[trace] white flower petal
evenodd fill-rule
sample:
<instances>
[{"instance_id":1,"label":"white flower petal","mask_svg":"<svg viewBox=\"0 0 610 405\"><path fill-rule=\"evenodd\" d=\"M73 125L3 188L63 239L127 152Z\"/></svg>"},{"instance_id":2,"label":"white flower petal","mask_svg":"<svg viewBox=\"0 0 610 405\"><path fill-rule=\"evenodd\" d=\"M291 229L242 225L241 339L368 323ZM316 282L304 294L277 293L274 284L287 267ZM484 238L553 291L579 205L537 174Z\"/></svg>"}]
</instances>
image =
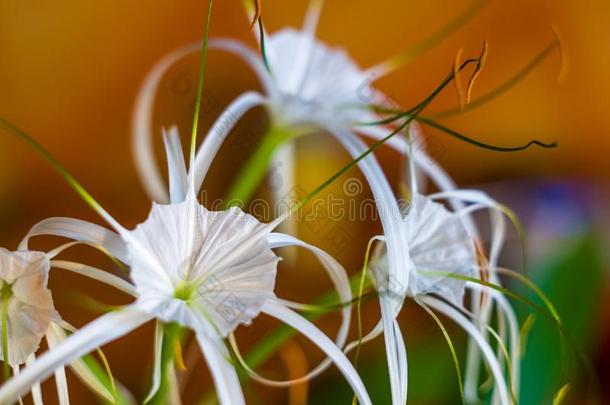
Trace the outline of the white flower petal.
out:
<instances>
[{"instance_id":1,"label":"white flower petal","mask_svg":"<svg viewBox=\"0 0 610 405\"><path fill-rule=\"evenodd\" d=\"M405 219L405 225L409 240L409 252L416 270L410 274L409 289L411 296L434 293L448 300L457 306L463 305L464 286L465 282L447 277L429 276L425 275L425 271L445 272L465 276L473 276L478 266L474 245L467 232L460 217L450 212L443 206L421 195L414 195L411 202L411 207Z\"/></svg>"},{"instance_id":2,"label":"white flower petal","mask_svg":"<svg viewBox=\"0 0 610 405\"><path fill-rule=\"evenodd\" d=\"M275 85L272 77L267 70L265 65L258 51L255 51L243 43L227 38L214 38L209 40L208 49L213 50L222 50L233 54L239 57L247 63L257 76L263 86L263 88L267 94L273 94L275 91ZM255 30L257 35L259 30Z\"/></svg>"},{"instance_id":3,"label":"white flower petal","mask_svg":"<svg viewBox=\"0 0 610 405\"><path fill-rule=\"evenodd\" d=\"M507 346L510 355L511 367L511 373L512 391L516 398L519 398L520 386L521 341L520 328L514 311L506 297L499 292L478 284L468 283L468 288L481 294L485 293L490 296L497 305L497 308L506 319L508 324L510 337L510 346ZM504 353L502 353L502 360L504 360ZM476 374L478 377L478 369Z\"/></svg>"},{"instance_id":4,"label":"white flower petal","mask_svg":"<svg viewBox=\"0 0 610 405\"><path fill-rule=\"evenodd\" d=\"M113 394L103 385L89 368L84 361L79 358L71 363L70 366L73 371L79 379L95 393L108 402L114 402ZM52 322L47 333L47 339L49 335L58 343L63 342L66 338L66 334L62 327L53 322Z\"/></svg>"},{"instance_id":5,"label":"white flower petal","mask_svg":"<svg viewBox=\"0 0 610 405\"><path fill-rule=\"evenodd\" d=\"M389 271L384 286L389 289L390 295L394 302L394 318L399 311L408 287L409 275L414 269L408 253L409 243L402 222L402 215L395 196L380 166L372 153L359 162L359 167L365 176L373 194L382 225L388 251ZM363 141L349 131L338 129L331 129L337 138L352 157L357 158L369 149Z\"/></svg>"},{"instance_id":6,"label":"white flower petal","mask_svg":"<svg viewBox=\"0 0 610 405\"><path fill-rule=\"evenodd\" d=\"M65 368L61 366L54 371L56 384L56 388L58 397L58 401L60 405L69 405L70 402L69 397ZM53 350L61 341L60 339L56 339L54 334L51 331L51 325L49 329L45 335L47 342L49 346L49 350Z\"/></svg>"},{"instance_id":7,"label":"white flower petal","mask_svg":"<svg viewBox=\"0 0 610 405\"><path fill-rule=\"evenodd\" d=\"M164 142L165 144L169 177L170 201L173 202L178 202L183 201L186 197L188 185L187 170L178 129L176 126L172 126L169 131L170 132L163 131Z\"/></svg>"},{"instance_id":8,"label":"white flower petal","mask_svg":"<svg viewBox=\"0 0 610 405\"><path fill-rule=\"evenodd\" d=\"M123 262L127 262L127 253L124 242L119 235L103 227L89 222L71 218L65 218L57 217L43 220L32 227L20 244L19 250L28 250L29 239L36 236L56 236L63 237L79 241L103 248L115 257Z\"/></svg>"},{"instance_id":9,"label":"white flower petal","mask_svg":"<svg viewBox=\"0 0 610 405\"><path fill-rule=\"evenodd\" d=\"M197 339L201 348L203 356L207 362L209 370L213 378L217 393L218 398L221 405L236 405L245 404L245 402L237 374L235 368L229 361L230 355L221 339L207 333L198 328L197 335Z\"/></svg>"},{"instance_id":10,"label":"white flower petal","mask_svg":"<svg viewBox=\"0 0 610 405\"><path fill-rule=\"evenodd\" d=\"M377 273L379 288L382 292L380 298L386 353L388 364L393 402L397 403L406 401L406 369L407 365L406 352L400 330L396 328L394 321L403 304L405 295L410 288L414 266L409 256L409 241L402 222L402 216L395 196L390 187L384 174L374 156L372 154L360 161L359 166L364 174L373 193L383 227L388 254L388 262L387 271L382 274ZM352 157L357 158L369 149L361 140L347 130L335 129L334 133Z\"/></svg>"},{"instance_id":11,"label":"white flower petal","mask_svg":"<svg viewBox=\"0 0 610 405\"><path fill-rule=\"evenodd\" d=\"M406 404L407 375L406 364L407 366L406 350L402 336L395 319L392 307L391 299L386 299L382 296L380 300L385 346L390 381L392 404Z\"/></svg>"},{"instance_id":12,"label":"white flower petal","mask_svg":"<svg viewBox=\"0 0 610 405\"><path fill-rule=\"evenodd\" d=\"M33 384L30 390L32 395L32 398L34 405L43 405L42 393L41 388L39 381L37 381L37 382ZM27 358L26 362L26 366L30 366L32 364L36 361L36 357L33 353Z\"/></svg>"},{"instance_id":13,"label":"white flower petal","mask_svg":"<svg viewBox=\"0 0 610 405\"><path fill-rule=\"evenodd\" d=\"M163 346L164 326L161 321L157 320L155 324L154 356L153 375L152 385L150 390L144 402L144 403L148 403L154 396L158 391L161 385L162 371L162 350Z\"/></svg>"},{"instance_id":14,"label":"white flower petal","mask_svg":"<svg viewBox=\"0 0 610 405\"><path fill-rule=\"evenodd\" d=\"M185 56L200 49L199 42L178 49L167 55L158 62L147 75L140 89L136 101L132 121L132 146L137 170L147 192L152 199L158 202L167 203L169 199L166 186L156 162L152 139L155 132L152 127L153 123L152 119L156 94L164 75L170 67Z\"/></svg>"},{"instance_id":15,"label":"white flower petal","mask_svg":"<svg viewBox=\"0 0 610 405\"><path fill-rule=\"evenodd\" d=\"M302 247L311 251L318 259L327 271L332 281L339 296L340 302L351 302L352 298L351 290L348 277L343 267L324 251L314 246L308 244L291 236L277 233L273 233L268 236L269 245L273 249L282 247L295 246ZM272 380L264 377L248 366L242 358L239 359L245 369L254 380L267 385L277 387L285 387L289 386L313 379L326 370L332 363L331 359L326 359L304 376L299 378L285 381ZM347 305L341 309L343 319L335 340L335 344L339 347L344 347L348 335L351 317L351 306ZM283 303L288 307L293 306L299 307L299 303L294 303L280 299L278 302ZM235 340L230 337L234 346L237 355L241 357Z\"/></svg>"},{"instance_id":16,"label":"white flower petal","mask_svg":"<svg viewBox=\"0 0 610 405\"><path fill-rule=\"evenodd\" d=\"M285 83L286 88L291 89L290 94L297 94L301 92L305 82L307 73L311 67L312 59L312 55L316 41L315 33L324 1L322 0L310 0L304 23L302 34L299 39L298 49L301 51L297 53L296 58L293 62L294 69L292 71L290 83Z\"/></svg>"},{"instance_id":17,"label":"white flower petal","mask_svg":"<svg viewBox=\"0 0 610 405\"><path fill-rule=\"evenodd\" d=\"M35 361L30 364L18 375L3 384L0 388L0 403L10 403L26 392L39 381L44 380L59 367L71 363L76 359L109 342L119 338L149 321L153 317L134 306L130 306L122 310L106 314L90 323L72 335L54 349L46 352Z\"/></svg>"},{"instance_id":18,"label":"white flower petal","mask_svg":"<svg viewBox=\"0 0 610 405\"><path fill-rule=\"evenodd\" d=\"M264 97L255 92L248 92L241 95L237 98L228 106L214 123L209 131L197 153L195 161L194 173L189 172L190 175L194 175L194 187L195 191L199 190L217 153L232 129L246 112L253 108L262 104L266 101Z\"/></svg>"},{"instance_id":19,"label":"white flower petal","mask_svg":"<svg viewBox=\"0 0 610 405\"><path fill-rule=\"evenodd\" d=\"M51 263L51 267L60 269L67 270L104 283L132 296L137 297L137 293L135 287L131 284L123 279L108 272L86 265L74 262L67 261L53 260Z\"/></svg>"},{"instance_id":20,"label":"white flower petal","mask_svg":"<svg viewBox=\"0 0 610 405\"><path fill-rule=\"evenodd\" d=\"M143 182L146 191L153 200L162 203L170 202L167 189L156 162L152 139L155 132L153 128L153 114L156 94L164 76L174 64L188 55L201 51L202 45L200 40L177 49L165 56L153 67L144 80L141 86L136 101L132 121L132 146L137 170ZM269 75L258 55L242 43L228 39L210 39L207 49L218 49L233 53L242 58L252 67L269 92L273 91Z\"/></svg>"},{"instance_id":21,"label":"white flower petal","mask_svg":"<svg viewBox=\"0 0 610 405\"><path fill-rule=\"evenodd\" d=\"M300 315L272 301L268 301L263 308L263 312L285 323L300 332L320 348L335 364L342 373L354 391L361 404L366 405L372 404L364 385L360 377L352 365L342 351L323 333L314 325Z\"/></svg>"},{"instance_id":22,"label":"white flower petal","mask_svg":"<svg viewBox=\"0 0 610 405\"><path fill-rule=\"evenodd\" d=\"M489 281L500 286L501 282L495 271L505 238L506 228L505 219L503 213L495 200L485 193L478 190L446 190L429 196L434 199L447 199L464 207L464 203L479 205L490 209L491 221L491 245L489 255L489 261L487 266L489 270ZM466 398L471 402L478 402L478 385L480 370L480 353L472 339L469 341L464 384ZM492 316L492 307L487 300L482 299L482 295L490 292L481 290L477 293L472 294L471 304L472 309L480 324L479 329L483 337L488 340L489 334L485 326L489 324ZM470 216L466 216L466 225L471 220ZM517 373L519 367L515 366Z\"/></svg>"},{"instance_id":23,"label":"white flower petal","mask_svg":"<svg viewBox=\"0 0 610 405\"><path fill-rule=\"evenodd\" d=\"M294 190L295 185L296 155L296 148L295 141L289 139L280 146L273 156L270 167L274 168L281 173L281 180L269 187L273 203L277 204L285 200ZM289 234L296 234L298 230L297 222L290 216L279 225L276 231ZM292 259L296 254L290 250L288 254L284 253L284 258L288 258ZM289 210L290 206L280 206L282 210Z\"/></svg>"},{"instance_id":24,"label":"white flower petal","mask_svg":"<svg viewBox=\"0 0 610 405\"><path fill-rule=\"evenodd\" d=\"M329 47L311 37L310 34L292 29L283 29L269 36L267 43L267 54L277 89L277 93L270 93L274 117L280 121L292 125L310 124L314 123L324 127L336 124L350 124L359 120L363 116L357 106L365 106L372 100L362 100L371 93L367 84L368 78L344 50Z\"/></svg>"}]
</instances>

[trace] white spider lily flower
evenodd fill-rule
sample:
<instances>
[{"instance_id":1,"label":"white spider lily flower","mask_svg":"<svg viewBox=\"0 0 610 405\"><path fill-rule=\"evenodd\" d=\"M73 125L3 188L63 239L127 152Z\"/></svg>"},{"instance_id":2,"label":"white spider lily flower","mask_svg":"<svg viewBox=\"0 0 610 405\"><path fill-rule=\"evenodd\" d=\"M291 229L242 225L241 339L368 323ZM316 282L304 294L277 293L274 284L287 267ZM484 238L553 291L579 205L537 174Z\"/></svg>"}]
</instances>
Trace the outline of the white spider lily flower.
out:
<instances>
[{"instance_id":1,"label":"white spider lily flower","mask_svg":"<svg viewBox=\"0 0 610 405\"><path fill-rule=\"evenodd\" d=\"M51 292L47 286L49 273L51 268L71 266L76 268L80 264L69 262L60 262L53 260L56 255L74 244L64 245L47 253L43 252L28 250L27 243L22 243L17 251L11 251L0 247L0 298L2 302L2 311L6 310L6 320L2 322L2 338L7 337L7 342L2 341L1 359L8 362L16 376L23 366L34 362L36 353L44 337L50 349L65 338L65 330L74 331L60 316L55 309ZM114 401L114 395L109 388L102 383L82 360L78 359L70 364L76 375L94 392L109 401ZM64 366L54 369L59 404L69 404L69 398ZM34 384L31 388L33 400L36 405L43 403L39 384ZM126 400L130 401L130 395L123 387L119 387ZM4 347L8 348L8 358L4 351Z\"/></svg>"},{"instance_id":2,"label":"white spider lily flower","mask_svg":"<svg viewBox=\"0 0 610 405\"><path fill-rule=\"evenodd\" d=\"M413 298L415 302L437 310L453 320L469 334L477 349L484 357L496 382L493 403L509 404L511 399L503 371L504 354L496 356L487 339L488 325L480 325L481 321L476 315L472 321L464 314L463 297L466 288L471 288L482 294L487 293L497 302L499 313L508 319L511 334L510 341L511 362L516 370L510 377L518 380L519 342L519 332L514 313L504 296L498 293L489 291L477 284L472 284L459 277L476 278L479 265L473 240L469 235L463 220L465 216L484 205L475 205L457 213L450 212L442 205L435 202L430 198L415 193L410 207L403 221L408 237L408 254L413 270L408 272L409 278L407 296ZM386 299L403 301L402 297L393 296L392 279L389 270L387 254L377 254L371 264L373 271L376 287ZM346 351L351 351L360 343L366 343L382 333L381 323L359 342L352 342L346 347ZM400 353L405 350L404 341L396 340L395 352ZM407 378L406 369L398 364L398 378ZM518 388L518 382L513 381L513 394Z\"/></svg>"},{"instance_id":3,"label":"white spider lily flower","mask_svg":"<svg viewBox=\"0 0 610 405\"><path fill-rule=\"evenodd\" d=\"M298 330L320 348L328 358L320 367L332 361L344 375L362 404L371 404L369 396L360 378L340 347L347 337L350 313L349 307L343 310L344 321L337 338L338 345L307 320L289 308L291 303L275 298L274 289L278 258L271 248L296 245L310 249L326 268L334 283L343 302L351 301L349 282L343 268L328 254L290 236L271 232L282 219L266 225L236 208L227 211L210 212L197 202L192 181L194 174L187 178L182 154L170 153L179 150L179 139L169 135L167 143L172 199L177 200L168 205L154 204L147 220L132 230L125 229L97 203L93 204L98 212L116 230L117 234L92 224L72 219L50 219L34 228L29 236L46 234L71 237L77 241L99 246L130 265L132 285L111 274L93 276L132 295L136 301L120 310L103 315L90 323L41 356L0 388L0 403L13 401L56 369L109 342L116 340L151 320L172 321L194 330L203 355L207 362L215 384L220 404L245 404L238 377L223 339L241 324L248 323L260 313L265 313ZM150 398L159 386L161 368L157 355ZM207 138L203 150L214 150L214 139ZM156 342L162 342L162 328L157 327Z\"/></svg>"},{"instance_id":4,"label":"white spider lily flower","mask_svg":"<svg viewBox=\"0 0 610 405\"><path fill-rule=\"evenodd\" d=\"M2 341L2 348L1 359L8 362L12 366L18 366L26 362L27 358L37 351L41 341L53 320L57 321L60 317L55 310L51 293L47 286L50 263L49 257L45 253L30 251L10 251L0 247L0 297L6 322L2 322L2 327L6 325L7 331L2 330L2 337L7 336L7 342ZM4 353L4 347L8 347L8 353Z\"/></svg>"},{"instance_id":5,"label":"white spider lily flower","mask_svg":"<svg viewBox=\"0 0 610 405\"><path fill-rule=\"evenodd\" d=\"M408 297L416 297L422 295L435 294L442 297L458 307L462 306L466 282L458 279L431 274L431 272L456 274L460 276L475 277L478 264L474 243L468 234L460 216L449 212L444 206L416 193L413 198L403 223L408 239L408 252L411 263L407 293ZM388 276L387 255L377 259L374 267L376 284L378 291L392 291L388 283L392 283Z\"/></svg>"}]
</instances>

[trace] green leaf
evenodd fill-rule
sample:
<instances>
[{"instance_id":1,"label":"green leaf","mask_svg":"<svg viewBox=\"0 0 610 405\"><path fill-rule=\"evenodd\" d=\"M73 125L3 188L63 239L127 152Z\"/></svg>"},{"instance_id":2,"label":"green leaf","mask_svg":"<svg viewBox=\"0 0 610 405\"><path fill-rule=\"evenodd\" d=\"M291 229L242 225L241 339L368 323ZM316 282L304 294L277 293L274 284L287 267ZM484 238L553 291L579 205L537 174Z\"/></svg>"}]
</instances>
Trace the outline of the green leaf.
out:
<instances>
[{"instance_id":1,"label":"green leaf","mask_svg":"<svg viewBox=\"0 0 610 405\"><path fill-rule=\"evenodd\" d=\"M546 294L555 305L565 327L570 333L576 344L589 349L594 343L594 337L598 335L595 328L596 316L600 303L603 281L603 267L601 245L594 235L584 235L565 243L562 248L556 249L557 255L538 265L532 267L530 274L533 280ZM525 405L531 404L552 403L553 398L563 385L576 379L583 374L573 356L565 363L562 357L562 349L556 327L547 321L541 320L533 326L528 339L528 347L522 362L522 380L521 403ZM535 296L529 294L532 300L536 300Z\"/></svg>"}]
</instances>

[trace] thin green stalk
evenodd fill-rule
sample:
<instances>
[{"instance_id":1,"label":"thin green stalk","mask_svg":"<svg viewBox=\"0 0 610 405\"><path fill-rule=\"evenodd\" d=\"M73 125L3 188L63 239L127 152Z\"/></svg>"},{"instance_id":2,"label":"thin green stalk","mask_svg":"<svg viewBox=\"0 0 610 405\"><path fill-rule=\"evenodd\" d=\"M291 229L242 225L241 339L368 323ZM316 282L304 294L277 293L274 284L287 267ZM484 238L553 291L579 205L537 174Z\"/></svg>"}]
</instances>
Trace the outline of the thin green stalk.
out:
<instances>
[{"instance_id":1,"label":"thin green stalk","mask_svg":"<svg viewBox=\"0 0 610 405\"><path fill-rule=\"evenodd\" d=\"M241 169L236 181L227 194L226 206L237 206L247 203L267 172L270 162L278 148L282 144L292 137L293 133L289 130L272 124L264 136L260 145L245 165Z\"/></svg>"},{"instance_id":2,"label":"thin green stalk","mask_svg":"<svg viewBox=\"0 0 610 405\"><path fill-rule=\"evenodd\" d=\"M365 287L367 270L368 270L371 248L372 250L372 244L379 238L374 238L369 241L366 251L365 256L365 260L362 268L359 282L357 308L358 330L358 343L354 359L354 367L357 368L359 360L361 349L363 336L362 313L362 301L363 292Z\"/></svg>"},{"instance_id":3,"label":"thin green stalk","mask_svg":"<svg viewBox=\"0 0 610 405\"><path fill-rule=\"evenodd\" d=\"M198 127L203 94L203 89L207 64L207 53L212 12L213 0L208 0L207 15L204 31L196 99L193 120L189 159L190 173L194 176L193 166L195 161ZM174 361L175 351L175 343L177 339L181 339L184 334L184 328L174 323L172 323L164 326L161 373L162 381L158 392L150 401L151 404L163 404L167 403L168 387L168 373L169 365ZM189 180L190 187L193 187L192 179Z\"/></svg>"},{"instance_id":4,"label":"thin green stalk","mask_svg":"<svg viewBox=\"0 0 610 405\"><path fill-rule=\"evenodd\" d=\"M107 360L101 349L98 349L98 354L102 360L103 366L101 366L93 355L89 354L82 357L81 358L85 366L95 377L97 381L101 383L103 387L111 393L114 399L114 404L123 405L127 405L131 403L130 399L124 395L121 391L118 390L115 383Z\"/></svg>"},{"instance_id":5,"label":"thin green stalk","mask_svg":"<svg viewBox=\"0 0 610 405\"><path fill-rule=\"evenodd\" d=\"M97 213L104 219L111 218L107 212L93 197L68 171L54 156L32 137L0 116L0 127L2 127L15 136L28 144L48 162L61 175L71 188L75 190L78 195Z\"/></svg>"},{"instance_id":6,"label":"thin green stalk","mask_svg":"<svg viewBox=\"0 0 610 405\"><path fill-rule=\"evenodd\" d=\"M2 304L2 348L4 361L3 362L3 367L5 380L10 378L9 355L8 330L8 306L10 298L12 294L10 284L4 283L1 290Z\"/></svg>"},{"instance_id":7,"label":"thin green stalk","mask_svg":"<svg viewBox=\"0 0 610 405\"><path fill-rule=\"evenodd\" d=\"M359 284L358 294L357 309L358 331L358 342L354 359L354 367L357 371L360 356L363 338L364 336L362 320L362 296L364 289L366 281L366 276L369 264L370 252L374 241L378 240L378 238L372 238L368 243L365 255L365 260L361 272ZM358 401L357 400L357 396L354 394L352 398L352 405L356 405Z\"/></svg>"},{"instance_id":8,"label":"thin green stalk","mask_svg":"<svg viewBox=\"0 0 610 405\"><path fill-rule=\"evenodd\" d=\"M469 7L440 29L424 40L416 44L403 53L391 59L390 64L397 66L403 66L414 60L423 53L435 47L464 25L479 12L484 5L489 2L486 0L476 0Z\"/></svg>"},{"instance_id":9,"label":"thin green stalk","mask_svg":"<svg viewBox=\"0 0 610 405\"><path fill-rule=\"evenodd\" d=\"M198 123L200 114L204 82L207 64L207 53L209 33L212 11L213 0L208 0L207 17L206 24L205 24L203 41L199 74L196 100L191 137L190 154L190 163L194 162L195 158L197 137Z\"/></svg>"},{"instance_id":10,"label":"thin green stalk","mask_svg":"<svg viewBox=\"0 0 610 405\"><path fill-rule=\"evenodd\" d=\"M415 300L433 319L436 323L440 329L446 341L451 353L453 360L458 380L459 387L462 404L466 405L463 382L459 360L458 356L451 338L445 327L443 323L437 315L426 305L423 302Z\"/></svg>"}]
</instances>

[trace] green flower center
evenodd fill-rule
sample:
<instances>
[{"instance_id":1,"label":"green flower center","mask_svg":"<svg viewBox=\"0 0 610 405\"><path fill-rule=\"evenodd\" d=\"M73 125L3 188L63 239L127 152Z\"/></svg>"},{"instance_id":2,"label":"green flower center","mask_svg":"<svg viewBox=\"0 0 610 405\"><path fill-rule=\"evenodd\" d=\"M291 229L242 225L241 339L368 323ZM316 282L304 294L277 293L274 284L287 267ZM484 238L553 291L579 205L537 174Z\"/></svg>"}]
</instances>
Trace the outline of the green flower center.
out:
<instances>
[{"instance_id":1,"label":"green flower center","mask_svg":"<svg viewBox=\"0 0 610 405\"><path fill-rule=\"evenodd\" d=\"M188 283L184 281L179 283L174 292L174 298L180 300L187 302L187 303L193 299L197 286L195 283Z\"/></svg>"},{"instance_id":2,"label":"green flower center","mask_svg":"<svg viewBox=\"0 0 610 405\"><path fill-rule=\"evenodd\" d=\"M4 301L9 299L11 298L13 294L12 289L12 284L11 284L7 282L3 282L2 287L0 287L0 300Z\"/></svg>"}]
</instances>

